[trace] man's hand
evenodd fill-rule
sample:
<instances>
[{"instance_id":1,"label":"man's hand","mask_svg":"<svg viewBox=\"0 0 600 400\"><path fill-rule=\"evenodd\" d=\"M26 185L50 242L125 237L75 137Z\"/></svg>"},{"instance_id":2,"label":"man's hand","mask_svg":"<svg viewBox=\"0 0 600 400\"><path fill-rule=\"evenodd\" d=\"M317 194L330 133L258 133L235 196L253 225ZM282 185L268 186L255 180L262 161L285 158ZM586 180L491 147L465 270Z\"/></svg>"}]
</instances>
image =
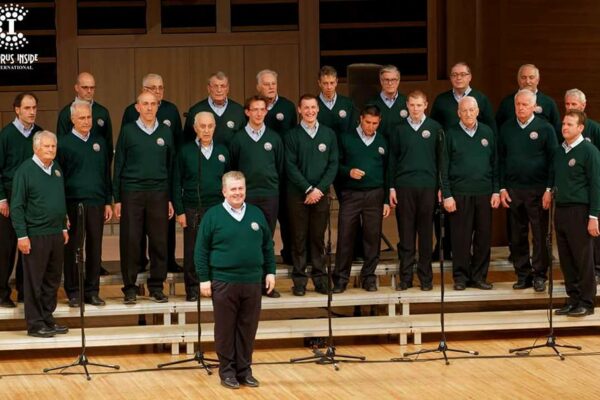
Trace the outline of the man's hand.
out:
<instances>
[{"instance_id":1,"label":"man's hand","mask_svg":"<svg viewBox=\"0 0 600 400\"><path fill-rule=\"evenodd\" d=\"M500 200L504 208L510 208L510 204L512 201L512 200L508 192L508 190L504 190L500 192Z\"/></svg>"},{"instance_id":2,"label":"man's hand","mask_svg":"<svg viewBox=\"0 0 600 400\"><path fill-rule=\"evenodd\" d=\"M105 223L109 221L112 217L113 213L112 207L109 205L105 205L104 214L104 221Z\"/></svg>"},{"instance_id":3,"label":"man's hand","mask_svg":"<svg viewBox=\"0 0 600 400\"><path fill-rule=\"evenodd\" d=\"M187 227L187 223L186 214L184 213L182 214L177 216L177 221L181 228L185 228Z\"/></svg>"},{"instance_id":4,"label":"man's hand","mask_svg":"<svg viewBox=\"0 0 600 400\"><path fill-rule=\"evenodd\" d=\"M365 175L365 172L357 168L352 168L349 174L352 179L359 180Z\"/></svg>"},{"instance_id":5,"label":"man's hand","mask_svg":"<svg viewBox=\"0 0 600 400\"><path fill-rule=\"evenodd\" d=\"M491 206L491 207L495 209L499 207L500 203L500 195L496 193L492 194L490 202Z\"/></svg>"},{"instance_id":6,"label":"man's hand","mask_svg":"<svg viewBox=\"0 0 600 400\"><path fill-rule=\"evenodd\" d=\"M384 204L383 209L383 218L387 218L390 214L391 210L390 206L386 204Z\"/></svg>"},{"instance_id":7,"label":"man's hand","mask_svg":"<svg viewBox=\"0 0 600 400\"><path fill-rule=\"evenodd\" d=\"M64 244L66 245L68 243L69 239L69 235L67 231L63 231Z\"/></svg>"},{"instance_id":8,"label":"man's hand","mask_svg":"<svg viewBox=\"0 0 600 400\"><path fill-rule=\"evenodd\" d=\"M201 296L206 297L211 297L212 293L211 288L211 281L200 282L200 292Z\"/></svg>"},{"instance_id":9,"label":"man's hand","mask_svg":"<svg viewBox=\"0 0 600 400\"><path fill-rule=\"evenodd\" d=\"M591 236L596 237L600 236L599 224L598 219L590 218L589 217L588 226L588 232Z\"/></svg>"},{"instance_id":10,"label":"man's hand","mask_svg":"<svg viewBox=\"0 0 600 400\"><path fill-rule=\"evenodd\" d=\"M550 207L552 200L552 193L549 191L545 191L543 196L542 199L542 205L543 209L548 210Z\"/></svg>"},{"instance_id":11,"label":"man's hand","mask_svg":"<svg viewBox=\"0 0 600 400\"><path fill-rule=\"evenodd\" d=\"M7 218L9 217L10 213L10 211L8 201L2 201L4 202L0 202L0 214Z\"/></svg>"},{"instance_id":12,"label":"man's hand","mask_svg":"<svg viewBox=\"0 0 600 400\"><path fill-rule=\"evenodd\" d=\"M455 201L453 198L449 198L444 200L443 204L446 211L451 213L456 211L457 210Z\"/></svg>"},{"instance_id":13,"label":"man's hand","mask_svg":"<svg viewBox=\"0 0 600 400\"><path fill-rule=\"evenodd\" d=\"M119 220L121 217L121 203L119 202L114 204L114 215L117 220Z\"/></svg>"},{"instance_id":14,"label":"man's hand","mask_svg":"<svg viewBox=\"0 0 600 400\"><path fill-rule=\"evenodd\" d=\"M397 204L397 200L396 191L394 190L390 190L389 197L389 205L391 208L395 208Z\"/></svg>"},{"instance_id":15,"label":"man's hand","mask_svg":"<svg viewBox=\"0 0 600 400\"><path fill-rule=\"evenodd\" d=\"M168 204L168 217L169 221L173 217L175 213L174 208L171 201L169 201Z\"/></svg>"},{"instance_id":16,"label":"man's hand","mask_svg":"<svg viewBox=\"0 0 600 400\"><path fill-rule=\"evenodd\" d=\"M31 248L31 243L28 237L17 240L19 241L18 242L18 246L19 252L20 250L22 254L30 254Z\"/></svg>"},{"instance_id":17,"label":"man's hand","mask_svg":"<svg viewBox=\"0 0 600 400\"><path fill-rule=\"evenodd\" d=\"M306 196L304 203L308 205L315 204L319 202L323 196L323 194L319 189L315 188Z\"/></svg>"},{"instance_id":18,"label":"man's hand","mask_svg":"<svg viewBox=\"0 0 600 400\"><path fill-rule=\"evenodd\" d=\"M274 290L275 286L275 275L273 274L267 274L265 278L265 287L267 290L267 294L269 294Z\"/></svg>"}]
</instances>

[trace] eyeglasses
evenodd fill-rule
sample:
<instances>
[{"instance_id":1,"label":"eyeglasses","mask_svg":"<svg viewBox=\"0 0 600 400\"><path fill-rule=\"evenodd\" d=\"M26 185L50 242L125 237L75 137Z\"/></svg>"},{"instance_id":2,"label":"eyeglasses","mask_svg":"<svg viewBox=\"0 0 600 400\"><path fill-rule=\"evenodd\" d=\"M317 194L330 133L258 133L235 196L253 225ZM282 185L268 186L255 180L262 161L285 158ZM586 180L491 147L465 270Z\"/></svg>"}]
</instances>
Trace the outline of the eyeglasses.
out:
<instances>
[{"instance_id":1,"label":"eyeglasses","mask_svg":"<svg viewBox=\"0 0 600 400\"><path fill-rule=\"evenodd\" d=\"M159 92L164 91L164 87L162 86L144 86L144 90L145 89L149 91L155 92Z\"/></svg>"},{"instance_id":2,"label":"eyeglasses","mask_svg":"<svg viewBox=\"0 0 600 400\"><path fill-rule=\"evenodd\" d=\"M451 73L450 76L452 78L464 78L470 75L472 75L471 74L467 72L462 72L464 73Z\"/></svg>"},{"instance_id":3,"label":"eyeglasses","mask_svg":"<svg viewBox=\"0 0 600 400\"><path fill-rule=\"evenodd\" d=\"M383 82L386 84L392 84L399 81L399 78L393 78L389 79L382 79L382 83Z\"/></svg>"}]
</instances>

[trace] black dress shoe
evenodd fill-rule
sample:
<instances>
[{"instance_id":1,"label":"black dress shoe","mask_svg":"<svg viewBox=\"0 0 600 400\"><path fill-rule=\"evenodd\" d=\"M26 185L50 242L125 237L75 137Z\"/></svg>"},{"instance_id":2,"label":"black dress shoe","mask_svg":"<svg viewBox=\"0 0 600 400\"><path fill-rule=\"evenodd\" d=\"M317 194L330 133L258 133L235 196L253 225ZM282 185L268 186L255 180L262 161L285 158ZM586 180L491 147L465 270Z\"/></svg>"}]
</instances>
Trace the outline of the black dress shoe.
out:
<instances>
[{"instance_id":1,"label":"black dress shoe","mask_svg":"<svg viewBox=\"0 0 600 400\"><path fill-rule=\"evenodd\" d=\"M543 279L535 279L533 282L533 287L535 292L544 292L546 289L546 281Z\"/></svg>"},{"instance_id":2,"label":"black dress shoe","mask_svg":"<svg viewBox=\"0 0 600 400\"><path fill-rule=\"evenodd\" d=\"M68 306L72 308L76 308L80 307L79 297L70 297L68 301Z\"/></svg>"},{"instance_id":3,"label":"black dress shoe","mask_svg":"<svg viewBox=\"0 0 600 400\"><path fill-rule=\"evenodd\" d=\"M100 276L106 276L110 275L110 272L107 270L102 266L101 265L100 272Z\"/></svg>"},{"instance_id":4,"label":"black dress shoe","mask_svg":"<svg viewBox=\"0 0 600 400\"><path fill-rule=\"evenodd\" d=\"M594 309L581 306L574 308L568 312L567 316L572 317L583 317L585 316L594 314Z\"/></svg>"},{"instance_id":5,"label":"black dress shoe","mask_svg":"<svg viewBox=\"0 0 600 400\"><path fill-rule=\"evenodd\" d=\"M577 307L575 306L570 304L566 304L566 305L559 309L556 309L555 311L555 315L566 315L575 308Z\"/></svg>"},{"instance_id":6,"label":"black dress shoe","mask_svg":"<svg viewBox=\"0 0 600 400\"><path fill-rule=\"evenodd\" d=\"M86 296L84 301L85 301L86 304L88 304L96 306L103 306L106 304L104 300L102 299L97 295L93 295L89 296Z\"/></svg>"},{"instance_id":7,"label":"black dress shoe","mask_svg":"<svg viewBox=\"0 0 600 400\"><path fill-rule=\"evenodd\" d=\"M482 290L491 290L493 287L494 286L490 283L483 281L479 281L473 283L472 287Z\"/></svg>"},{"instance_id":8,"label":"black dress shoe","mask_svg":"<svg viewBox=\"0 0 600 400\"><path fill-rule=\"evenodd\" d=\"M30 331L29 330L27 334L30 336L44 338L48 338L53 337L55 336L57 332L53 329L52 329L45 326L37 330Z\"/></svg>"},{"instance_id":9,"label":"black dress shoe","mask_svg":"<svg viewBox=\"0 0 600 400\"><path fill-rule=\"evenodd\" d=\"M432 283L421 283L421 287L420 285L421 291L430 291L434 288L433 287Z\"/></svg>"},{"instance_id":10,"label":"black dress shoe","mask_svg":"<svg viewBox=\"0 0 600 400\"><path fill-rule=\"evenodd\" d=\"M396 288L397 291L404 291L408 289L413 287L412 283L402 281L400 282L399 282Z\"/></svg>"},{"instance_id":11,"label":"black dress shoe","mask_svg":"<svg viewBox=\"0 0 600 400\"><path fill-rule=\"evenodd\" d=\"M363 284L363 289L367 291L368 292L374 292L378 290L376 283L366 283L368 284Z\"/></svg>"},{"instance_id":12,"label":"black dress shoe","mask_svg":"<svg viewBox=\"0 0 600 400\"><path fill-rule=\"evenodd\" d=\"M293 295L296 296L304 296L306 292L306 291L305 287L301 286L294 286L292 289Z\"/></svg>"},{"instance_id":13,"label":"black dress shoe","mask_svg":"<svg viewBox=\"0 0 600 400\"><path fill-rule=\"evenodd\" d=\"M340 284L335 284L333 288L333 293L335 294L339 294L343 293L346 289L346 285Z\"/></svg>"},{"instance_id":14,"label":"black dress shoe","mask_svg":"<svg viewBox=\"0 0 600 400\"><path fill-rule=\"evenodd\" d=\"M315 285L315 292L322 294L328 294L328 289L326 285Z\"/></svg>"},{"instance_id":15,"label":"black dress shoe","mask_svg":"<svg viewBox=\"0 0 600 400\"><path fill-rule=\"evenodd\" d=\"M155 302L158 303L164 303L168 302L168 297L161 291L157 291L150 294L150 299Z\"/></svg>"},{"instance_id":16,"label":"black dress shoe","mask_svg":"<svg viewBox=\"0 0 600 400\"><path fill-rule=\"evenodd\" d=\"M238 389L240 388L240 384L236 378L232 377L228 377L226 378L221 380L221 385L229 389Z\"/></svg>"},{"instance_id":17,"label":"black dress shoe","mask_svg":"<svg viewBox=\"0 0 600 400\"><path fill-rule=\"evenodd\" d=\"M17 297L17 303L24 303L24 294L22 292L18 292Z\"/></svg>"},{"instance_id":18,"label":"black dress shoe","mask_svg":"<svg viewBox=\"0 0 600 400\"><path fill-rule=\"evenodd\" d=\"M175 262L173 262L169 264L168 268L168 272L173 273L179 273L183 272L183 268L178 264Z\"/></svg>"},{"instance_id":19,"label":"black dress shoe","mask_svg":"<svg viewBox=\"0 0 600 400\"><path fill-rule=\"evenodd\" d=\"M67 326L59 325L60 324L55 324L49 327L49 329L53 329L56 334L64 334L68 333L69 329Z\"/></svg>"},{"instance_id":20,"label":"black dress shoe","mask_svg":"<svg viewBox=\"0 0 600 400\"><path fill-rule=\"evenodd\" d=\"M454 290L461 291L466 289L466 284L463 282L455 282L453 286Z\"/></svg>"},{"instance_id":21,"label":"black dress shoe","mask_svg":"<svg viewBox=\"0 0 600 400\"><path fill-rule=\"evenodd\" d=\"M136 304L136 295L134 294L126 294L124 297L124 304L129 304L127 305Z\"/></svg>"},{"instance_id":22,"label":"black dress shoe","mask_svg":"<svg viewBox=\"0 0 600 400\"><path fill-rule=\"evenodd\" d=\"M239 383L239 384L250 387L259 387L260 383L258 380L251 375L250 375L243 378L239 378L237 379Z\"/></svg>"},{"instance_id":23,"label":"black dress shoe","mask_svg":"<svg viewBox=\"0 0 600 400\"><path fill-rule=\"evenodd\" d=\"M199 297L197 292L188 292L190 293L186 293L186 301L191 302L195 302L198 300L198 296Z\"/></svg>"},{"instance_id":24,"label":"black dress shoe","mask_svg":"<svg viewBox=\"0 0 600 400\"><path fill-rule=\"evenodd\" d=\"M262 291L262 295L271 298L280 298L281 296L281 294L276 290L274 289L270 291L272 292L267 292L267 289L263 287Z\"/></svg>"},{"instance_id":25,"label":"black dress shoe","mask_svg":"<svg viewBox=\"0 0 600 400\"><path fill-rule=\"evenodd\" d=\"M526 280L519 280L515 283L513 285L513 289L518 290L520 290L532 287L533 285L532 281L528 279Z\"/></svg>"},{"instance_id":26,"label":"black dress shoe","mask_svg":"<svg viewBox=\"0 0 600 400\"><path fill-rule=\"evenodd\" d=\"M15 308L16 306L16 304L9 298L11 297L7 297L1 300L0 301L0 307L5 308Z\"/></svg>"}]
</instances>

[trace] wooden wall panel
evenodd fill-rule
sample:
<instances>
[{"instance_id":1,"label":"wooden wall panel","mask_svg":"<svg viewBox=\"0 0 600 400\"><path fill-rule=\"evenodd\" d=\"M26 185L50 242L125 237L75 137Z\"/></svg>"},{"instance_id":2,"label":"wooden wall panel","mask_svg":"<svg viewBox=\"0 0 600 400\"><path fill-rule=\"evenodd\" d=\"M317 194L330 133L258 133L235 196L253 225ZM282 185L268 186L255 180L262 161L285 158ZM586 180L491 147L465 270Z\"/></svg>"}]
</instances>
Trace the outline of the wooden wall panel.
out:
<instances>
[{"instance_id":1,"label":"wooden wall panel","mask_svg":"<svg viewBox=\"0 0 600 400\"><path fill-rule=\"evenodd\" d=\"M117 138L124 109L135 100L136 93L139 88L140 84L135 81L134 74L134 49L79 49L79 71L89 71L95 76L96 84L96 99L102 104L108 108L110 113L113 124L113 135L115 140Z\"/></svg>"},{"instance_id":2,"label":"wooden wall panel","mask_svg":"<svg viewBox=\"0 0 600 400\"><path fill-rule=\"evenodd\" d=\"M57 121L57 110L51 110L49 111L38 111L36 119L36 124L40 126L44 129L56 133ZM15 118L14 117L8 120L7 122Z\"/></svg>"},{"instance_id":3,"label":"wooden wall panel","mask_svg":"<svg viewBox=\"0 0 600 400\"><path fill-rule=\"evenodd\" d=\"M244 46L244 53L245 98L255 93L256 89L256 73L261 70L266 68L274 70L278 73L278 93L296 103L300 95L299 90L299 60L298 45L272 45L266 46L258 45L256 46Z\"/></svg>"},{"instance_id":4,"label":"wooden wall panel","mask_svg":"<svg viewBox=\"0 0 600 400\"><path fill-rule=\"evenodd\" d=\"M218 71L222 71L229 77L230 87L229 97L238 102L243 104L245 98L244 75L244 51L242 46L212 46L210 47L190 47L189 83L190 91L190 95L187 101L189 105L193 104L207 97L207 79L210 74Z\"/></svg>"}]
</instances>

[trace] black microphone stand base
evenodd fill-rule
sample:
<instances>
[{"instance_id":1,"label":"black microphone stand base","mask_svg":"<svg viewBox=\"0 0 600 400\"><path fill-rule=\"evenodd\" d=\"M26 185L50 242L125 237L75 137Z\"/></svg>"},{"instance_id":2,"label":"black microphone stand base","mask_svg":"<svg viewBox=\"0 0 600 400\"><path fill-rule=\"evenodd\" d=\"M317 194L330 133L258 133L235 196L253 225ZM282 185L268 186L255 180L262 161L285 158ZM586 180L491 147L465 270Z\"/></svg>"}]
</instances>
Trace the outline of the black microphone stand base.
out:
<instances>
[{"instance_id":1,"label":"black microphone stand base","mask_svg":"<svg viewBox=\"0 0 600 400\"><path fill-rule=\"evenodd\" d=\"M45 368L42 372L46 373L57 370L64 370L72 367L81 366L84 368L85 373L87 381L91 380L91 378L87 366L94 366L119 370L121 366L117 365L104 364L98 363L90 362L85 353L81 353L78 357L73 363L57 367L49 368Z\"/></svg>"},{"instance_id":2,"label":"black microphone stand base","mask_svg":"<svg viewBox=\"0 0 600 400\"><path fill-rule=\"evenodd\" d=\"M318 349L313 349L314 356L301 357L299 358L294 358L290 360L291 363L314 362L320 365L333 365L335 370L338 371L339 367L338 362L343 361L354 360L365 361L366 357L362 356L344 355L340 354L336 354L336 350L335 346L329 345L325 351Z\"/></svg>"},{"instance_id":3,"label":"black microphone stand base","mask_svg":"<svg viewBox=\"0 0 600 400\"><path fill-rule=\"evenodd\" d=\"M218 363L218 359L207 358L202 351L196 351L194 357L186 359L156 365L159 368L190 362L197 362L201 369L204 369L208 375L212 375L211 368L218 368L218 364L210 364L213 363Z\"/></svg>"},{"instance_id":4,"label":"black microphone stand base","mask_svg":"<svg viewBox=\"0 0 600 400\"><path fill-rule=\"evenodd\" d=\"M551 348L562 361L566 358L557 348L565 348L569 349L582 350L582 346L570 345L562 345L556 343L556 337L553 335L548 335L547 338L546 343L538 345L529 346L518 348L509 349L509 353L515 353L522 356L527 355L534 349L543 348Z\"/></svg>"},{"instance_id":5,"label":"black microphone stand base","mask_svg":"<svg viewBox=\"0 0 600 400\"><path fill-rule=\"evenodd\" d=\"M446 339L444 337L439 343L437 348L433 349L425 349L417 351L411 352L405 352L403 357L407 357L415 355L419 355L429 353L442 353L445 361L445 364L448 365L450 364L446 352L453 352L474 355L479 355L479 352L470 350L454 349L448 347Z\"/></svg>"}]
</instances>

